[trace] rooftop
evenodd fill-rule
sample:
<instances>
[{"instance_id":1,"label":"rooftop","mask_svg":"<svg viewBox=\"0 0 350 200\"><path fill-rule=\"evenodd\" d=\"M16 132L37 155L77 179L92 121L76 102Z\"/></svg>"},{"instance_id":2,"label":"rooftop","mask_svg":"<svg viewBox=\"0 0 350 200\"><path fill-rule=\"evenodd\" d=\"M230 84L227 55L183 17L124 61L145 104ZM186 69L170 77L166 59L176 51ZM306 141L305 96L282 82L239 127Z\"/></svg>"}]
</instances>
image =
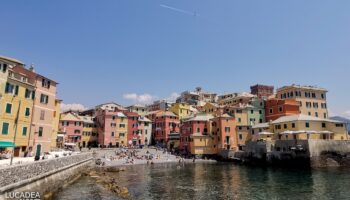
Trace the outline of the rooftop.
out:
<instances>
[{"instance_id":1,"label":"rooftop","mask_svg":"<svg viewBox=\"0 0 350 200\"><path fill-rule=\"evenodd\" d=\"M280 123L296 121L314 121L329 122L340 123L344 123L339 121L328 119L324 119L311 116L300 114L298 115L293 115L281 117L276 120L272 122L272 124L276 124Z\"/></svg>"},{"instance_id":2,"label":"rooftop","mask_svg":"<svg viewBox=\"0 0 350 200\"><path fill-rule=\"evenodd\" d=\"M327 92L327 90L323 88L316 86L305 86L293 84L289 86L284 86L280 88L277 89L277 92L279 92L279 91L291 88L301 89L308 90L315 90Z\"/></svg>"}]
</instances>

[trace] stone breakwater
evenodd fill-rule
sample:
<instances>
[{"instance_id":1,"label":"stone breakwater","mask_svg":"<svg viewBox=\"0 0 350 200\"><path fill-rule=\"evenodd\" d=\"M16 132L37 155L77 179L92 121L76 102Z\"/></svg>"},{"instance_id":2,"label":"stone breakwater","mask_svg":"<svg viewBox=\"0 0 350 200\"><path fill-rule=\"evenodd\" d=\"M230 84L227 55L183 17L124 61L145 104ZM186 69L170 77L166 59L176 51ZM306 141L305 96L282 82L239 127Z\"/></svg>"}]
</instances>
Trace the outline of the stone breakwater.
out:
<instances>
[{"instance_id":1,"label":"stone breakwater","mask_svg":"<svg viewBox=\"0 0 350 200\"><path fill-rule=\"evenodd\" d=\"M90 152L84 153L65 157L35 162L27 164L18 165L0 169L0 199L4 199L4 194L7 192L19 192L32 191L39 192L42 196L40 197L44 198L45 194L54 192L67 184L71 181L78 176L92 164L93 154Z\"/></svg>"},{"instance_id":2,"label":"stone breakwater","mask_svg":"<svg viewBox=\"0 0 350 200\"><path fill-rule=\"evenodd\" d=\"M283 140L278 141L258 142L252 142L248 143L244 152L238 152L233 156L246 163L255 164L280 165L290 166L319 168L322 167L329 167L350 166L350 141L315 140Z\"/></svg>"}]
</instances>

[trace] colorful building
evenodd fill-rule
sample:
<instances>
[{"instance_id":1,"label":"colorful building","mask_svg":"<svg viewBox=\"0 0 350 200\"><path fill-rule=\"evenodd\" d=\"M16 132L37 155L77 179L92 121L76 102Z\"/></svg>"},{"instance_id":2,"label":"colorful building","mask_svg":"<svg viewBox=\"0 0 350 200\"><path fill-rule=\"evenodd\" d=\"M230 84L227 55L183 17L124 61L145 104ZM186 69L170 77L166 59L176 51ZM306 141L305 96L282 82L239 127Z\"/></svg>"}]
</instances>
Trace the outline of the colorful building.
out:
<instances>
[{"instance_id":1,"label":"colorful building","mask_svg":"<svg viewBox=\"0 0 350 200\"><path fill-rule=\"evenodd\" d=\"M211 125L210 121L213 117L213 115L202 113L183 122L181 128L180 141L180 145L179 147L181 152L185 154L200 154L211 155L217 153L216 146L214 148L214 142L209 139L212 138Z\"/></svg>"},{"instance_id":2,"label":"colorful building","mask_svg":"<svg viewBox=\"0 0 350 200\"><path fill-rule=\"evenodd\" d=\"M153 122L152 133L155 143L158 144L166 146L166 143L167 145L169 139L169 135L173 133L179 133L179 126L180 122L178 117L173 113L169 111L161 111L156 113L155 112L155 117Z\"/></svg>"},{"instance_id":3,"label":"colorful building","mask_svg":"<svg viewBox=\"0 0 350 200\"><path fill-rule=\"evenodd\" d=\"M289 86L285 86L281 88L277 89L277 92L276 97L283 100L287 99L291 99L296 101L300 104L299 111L300 109L300 114L312 116L326 119L328 118L327 101L326 95L327 91L326 89L321 88L313 86L308 86L293 85Z\"/></svg>"},{"instance_id":4,"label":"colorful building","mask_svg":"<svg viewBox=\"0 0 350 200\"><path fill-rule=\"evenodd\" d=\"M35 93L35 77L30 73L25 70L22 74L22 67L24 70L24 64L17 60L4 57L0 57L1 69L1 86L3 90L0 99L0 124L0 141L5 141L14 142L15 144L14 156L23 156L27 152L32 150L29 147L29 141L31 125L32 111L34 101L33 101ZM6 83L4 81L7 74Z\"/></svg>"},{"instance_id":5,"label":"colorful building","mask_svg":"<svg viewBox=\"0 0 350 200\"><path fill-rule=\"evenodd\" d=\"M127 139L128 131L128 119L126 115L125 115L121 112L117 112L115 116L114 117L116 125L116 135L115 133L116 139L116 146L119 147L126 147L128 144L128 137Z\"/></svg>"},{"instance_id":6,"label":"colorful building","mask_svg":"<svg viewBox=\"0 0 350 200\"><path fill-rule=\"evenodd\" d=\"M83 127L82 136L81 145L83 148L88 147L97 147L98 145L98 131L96 125L92 116L84 115L86 116L79 116L80 118L83 122Z\"/></svg>"},{"instance_id":7,"label":"colorful building","mask_svg":"<svg viewBox=\"0 0 350 200\"><path fill-rule=\"evenodd\" d=\"M190 104L184 103L174 103L170 109L170 111L177 115L180 120L181 120L185 119L194 114L195 110Z\"/></svg>"},{"instance_id":8,"label":"colorful building","mask_svg":"<svg viewBox=\"0 0 350 200\"><path fill-rule=\"evenodd\" d=\"M83 121L78 114L72 111L67 111L69 112L62 113L60 117L59 129L62 134L64 134L64 145L67 145L68 143L72 143L80 147L82 144L82 135L84 127L83 128L84 124Z\"/></svg>"},{"instance_id":9,"label":"colorful building","mask_svg":"<svg viewBox=\"0 0 350 200\"><path fill-rule=\"evenodd\" d=\"M253 125L266 122L265 121L265 109L264 100L260 98L254 98L250 103L250 104L246 106L247 111L248 125Z\"/></svg>"},{"instance_id":10,"label":"colorful building","mask_svg":"<svg viewBox=\"0 0 350 200\"><path fill-rule=\"evenodd\" d=\"M137 113L133 112L125 112L123 113L127 116L128 122L128 129L127 138L128 144L129 146L134 145L132 146L141 145L142 143L142 135L139 134L138 123L138 119L139 115Z\"/></svg>"},{"instance_id":11,"label":"colorful building","mask_svg":"<svg viewBox=\"0 0 350 200\"><path fill-rule=\"evenodd\" d=\"M293 99L285 99L283 100L279 99L274 98L266 100L265 107L265 117L267 122L272 121L284 116L287 116L300 114L300 103Z\"/></svg>"},{"instance_id":12,"label":"colorful building","mask_svg":"<svg viewBox=\"0 0 350 200\"><path fill-rule=\"evenodd\" d=\"M56 99L55 102L55 111L54 111L52 124L53 132L51 139L51 149L58 148L63 146L62 144L58 144L59 137L58 139L58 137L60 133L59 130L59 125L61 109L61 104L62 100Z\"/></svg>"},{"instance_id":13,"label":"colorful building","mask_svg":"<svg viewBox=\"0 0 350 200\"><path fill-rule=\"evenodd\" d=\"M151 145L152 139L152 121L146 117L141 117L141 115L138 119L139 127L139 133L142 135L143 139L142 145Z\"/></svg>"},{"instance_id":14,"label":"colorful building","mask_svg":"<svg viewBox=\"0 0 350 200\"><path fill-rule=\"evenodd\" d=\"M21 68L22 73L25 71L29 71L34 74L35 78L35 95L33 111L30 144L33 148L36 153L36 155L42 152L48 152L51 150L51 146L52 138L56 135L55 130L53 126L54 116L56 109L56 90L57 82L54 81L36 73L34 73L34 68L32 67L28 70Z\"/></svg>"},{"instance_id":15,"label":"colorful building","mask_svg":"<svg viewBox=\"0 0 350 200\"><path fill-rule=\"evenodd\" d=\"M255 85L250 87L251 91L251 94L255 95L259 98L267 99L269 97L274 94L274 87L272 86L257 84Z\"/></svg>"},{"instance_id":16,"label":"colorful building","mask_svg":"<svg viewBox=\"0 0 350 200\"><path fill-rule=\"evenodd\" d=\"M215 103L217 94L215 93L203 91L201 87L198 87L194 90L196 91L185 91L181 93L180 98L179 96L176 100L176 103L187 103L191 105L198 105L199 102L208 102Z\"/></svg>"},{"instance_id":17,"label":"colorful building","mask_svg":"<svg viewBox=\"0 0 350 200\"><path fill-rule=\"evenodd\" d=\"M126 110L127 108L129 112L133 112L138 113L138 115L143 117L147 115L148 111L148 107L143 105L141 105L135 104L137 105L133 105L126 108Z\"/></svg>"},{"instance_id":18,"label":"colorful building","mask_svg":"<svg viewBox=\"0 0 350 200\"><path fill-rule=\"evenodd\" d=\"M306 115L300 114L299 115L285 116L278 119L270 123L270 129L274 134L274 139L277 140L348 140L349 138L345 122L335 121L337 120L324 119Z\"/></svg>"},{"instance_id":19,"label":"colorful building","mask_svg":"<svg viewBox=\"0 0 350 200\"><path fill-rule=\"evenodd\" d=\"M227 114L222 114L224 115L221 115L211 119L212 123L212 134L218 137L218 141L217 145L218 151L219 152L223 150L230 150L237 151L238 149L238 144L236 130L236 123L235 119L231 116Z\"/></svg>"}]
</instances>

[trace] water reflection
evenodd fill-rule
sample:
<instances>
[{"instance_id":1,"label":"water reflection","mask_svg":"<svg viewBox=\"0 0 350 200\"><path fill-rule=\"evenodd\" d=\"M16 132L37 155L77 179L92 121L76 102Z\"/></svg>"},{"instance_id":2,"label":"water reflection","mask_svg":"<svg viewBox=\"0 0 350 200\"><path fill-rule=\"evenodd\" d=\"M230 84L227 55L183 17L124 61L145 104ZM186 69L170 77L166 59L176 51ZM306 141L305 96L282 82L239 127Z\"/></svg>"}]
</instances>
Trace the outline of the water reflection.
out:
<instances>
[{"instance_id":1,"label":"water reflection","mask_svg":"<svg viewBox=\"0 0 350 200\"><path fill-rule=\"evenodd\" d=\"M144 165L130 167L126 172L112 174L121 185L128 187L133 199L304 199L349 199L350 195L349 187L350 185L350 175L349 170L345 169L321 170L303 170L281 169L240 166L224 163L217 164L187 164L181 167L175 164L167 164L150 166ZM100 188L94 183L92 187L91 179L87 178L83 178L68 188L57 195L57 199L77 199L70 197L72 191L78 192L79 198L84 199L119 199Z\"/></svg>"}]
</instances>

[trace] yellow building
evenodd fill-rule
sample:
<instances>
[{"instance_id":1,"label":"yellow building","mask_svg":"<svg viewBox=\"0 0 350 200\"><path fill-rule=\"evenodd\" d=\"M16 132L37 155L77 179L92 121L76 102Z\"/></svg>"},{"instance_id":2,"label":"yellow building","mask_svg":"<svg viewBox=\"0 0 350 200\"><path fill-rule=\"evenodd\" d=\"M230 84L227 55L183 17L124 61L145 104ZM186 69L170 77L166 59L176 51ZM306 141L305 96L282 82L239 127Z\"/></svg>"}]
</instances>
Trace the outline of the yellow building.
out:
<instances>
[{"instance_id":1,"label":"yellow building","mask_svg":"<svg viewBox=\"0 0 350 200\"><path fill-rule=\"evenodd\" d=\"M214 103L206 103L202 108L202 112L203 112L207 114L212 114L212 115L216 114L219 108L219 105L218 105Z\"/></svg>"},{"instance_id":2,"label":"yellow building","mask_svg":"<svg viewBox=\"0 0 350 200\"><path fill-rule=\"evenodd\" d=\"M295 115L282 117L274 121L270 125L270 129L274 134L274 139L287 140L348 140L348 136L347 131L346 124L342 122L328 119L323 119L306 115L299 114L301 115Z\"/></svg>"},{"instance_id":3,"label":"yellow building","mask_svg":"<svg viewBox=\"0 0 350 200\"><path fill-rule=\"evenodd\" d=\"M214 155L218 154L218 137L215 135L210 134L208 135L203 135L199 133L196 133L190 136L190 138L191 144L190 142L191 148L191 154L194 155Z\"/></svg>"},{"instance_id":4,"label":"yellow building","mask_svg":"<svg viewBox=\"0 0 350 200\"><path fill-rule=\"evenodd\" d=\"M127 107L127 110L130 112L134 112L143 117L147 115L148 113L148 108L146 106L142 105L135 104L137 105L134 105Z\"/></svg>"},{"instance_id":5,"label":"yellow building","mask_svg":"<svg viewBox=\"0 0 350 200\"><path fill-rule=\"evenodd\" d=\"M326 96L327 90L318 87L308 86L290 85L292 86L287 86L277 89L277 98L282 99L292 99L298 101L300 104L300 113L306 115L322 118L326 119L328 116L327 103Z\"/></svg>"},{"instance_id":6,"label":"yellow building","mask_svg":"<svg viewBox=\"0 0 350 200\"><path fill-rule=\"evenodd\" d=\"M174 113L178 116L180 120L182 120L189 117L190 116L194 114L194 109L190 104L184 103L176 103L171 106L170 111Z\"/></svg>"},{"instance_id":7,"label":"yellow building","mask_svg":"<svg viewBox=\"0 0 350 200\"><path fill-rule=\"evenodd\" d=\"M88 147L96 146L97 144L98 139L97 134L97 129L94 122L92 117L87 115L85 116L79 116L80 118L83 122L83 128L82 135L81 144L83 148Z\"/></svg>"},{"instance_id":8,"label":"yellow building","mask_svg":"<svg viewBox=\"0 0 350 200\"><path fill-rule=\"evenodd\" d=\"M57 143L59 128L60 113L61 109L61 104L62 100L55 99L55 108L52 124L53 131L52 135L51 144L51 149L58 148Z\"/></svg>"},{"instance_id":9,"label":"yellow building","mask_svg":"<svg viewBox=\"0 0 350 200\"><path fill-rule=\"evenodd\" d=\"M1 94L0 105L0 120L1 118L0 127L0 141L8 141L13 142L15 137L15 143L16 147L14 153L15 156L23 156L25 152L29 150L28 146L30 134L32 113L35 84L35 79L29 74L17 71L22 67L24 63L6 58L0 57L0 60L2 64L2 69L1 73L7 73L7 80L5 84L4 92ZM8 64L4 72L4 63Z\"/></svg>"},{"instance_id":10,"label":"yellow building","mask_svg":"<svg viewBox=\"0 0 350 200\"><path fill-rule=\"evenodd\" d=\"M116 141L116 146L123 147L127 146L127 142L128 124L128 120L127 116L125 116L122 112L118 112L114 119L116 124L116 135L115 133Z\"/></svg>"}]
</instances>

